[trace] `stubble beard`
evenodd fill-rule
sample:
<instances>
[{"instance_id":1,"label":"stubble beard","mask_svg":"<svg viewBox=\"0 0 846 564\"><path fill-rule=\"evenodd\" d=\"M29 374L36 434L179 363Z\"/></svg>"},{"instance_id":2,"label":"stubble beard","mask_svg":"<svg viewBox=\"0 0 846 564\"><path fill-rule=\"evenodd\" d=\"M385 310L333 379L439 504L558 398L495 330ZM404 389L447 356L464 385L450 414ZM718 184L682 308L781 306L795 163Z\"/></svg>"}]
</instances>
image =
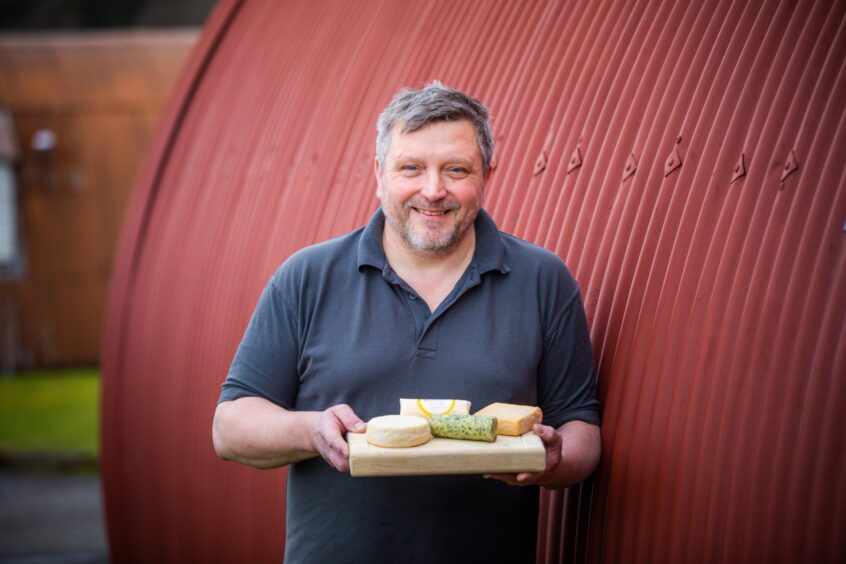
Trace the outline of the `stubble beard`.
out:
<instances>
[{"instance_id":1,"label":"stubble beard","mask_svg":"<svg viewBox=\"0 0 846 564\"><path fill-rule=\"evenodd\" d=\"M463 218L445 231L440 231L433 225L422 232L415 228L410 219L414 202L408 202L400 208L400 217L396 216L383 199L381 206L386 219L391 228L400 234L402 241L413 251L424 256L444 256L452 252L464 238L469 228L471 228L482 204L477 203L465 214ZM429 209L443 209L450 213L456 214L461 209L455 204L434 205L426 202L422 207Z\"/></svg>"}]
</instances>

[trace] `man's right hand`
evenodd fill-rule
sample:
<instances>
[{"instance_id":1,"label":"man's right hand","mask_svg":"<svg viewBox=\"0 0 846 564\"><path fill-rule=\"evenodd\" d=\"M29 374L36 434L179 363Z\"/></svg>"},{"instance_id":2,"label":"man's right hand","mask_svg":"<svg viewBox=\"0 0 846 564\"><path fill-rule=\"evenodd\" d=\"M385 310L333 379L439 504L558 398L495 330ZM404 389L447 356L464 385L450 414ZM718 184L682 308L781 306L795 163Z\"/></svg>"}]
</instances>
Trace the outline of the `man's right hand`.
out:
<instances>
[{"instance_id":1,"label":"man's right hand","mask_svg":"<svg viewBox=\"0 0 846 564\"><path fill-rule=\"evenodd\" d=\"M340 404L331 407L320 413L314 433L313 443L316 450L324 460L337 470L341 472L349 472L350 468L349 461L349 446L344 436L347 431L359 433L366 431L366 423L359 418L347 404Z\"/></svg>"}]
</instances>

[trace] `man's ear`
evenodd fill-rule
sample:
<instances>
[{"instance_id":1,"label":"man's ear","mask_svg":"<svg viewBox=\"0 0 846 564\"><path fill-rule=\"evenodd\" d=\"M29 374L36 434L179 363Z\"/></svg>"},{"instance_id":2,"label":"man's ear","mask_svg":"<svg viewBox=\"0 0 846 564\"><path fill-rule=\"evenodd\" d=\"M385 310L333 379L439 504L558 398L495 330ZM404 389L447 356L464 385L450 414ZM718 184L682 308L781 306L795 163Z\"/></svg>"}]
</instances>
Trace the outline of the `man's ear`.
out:
<instances>
[{"instance_id":1,"label":"man's ear","mask_svg":"<svg viewBox=\"0 0 846 564\"><path fill-rule=\"evenodd\" d=\"M494 174L497 167L497 158L494 156L489 164L488 170L485 179L485 188L491 179Z\"/></svg>"},{"instance_id":2,"label":"man's ear","mask_svg":"<svg viewBox=\"0 0 846 564\"><path fill-rule=\"evenodd\" d=\"M377 184L377 189L376 191L377 197L381 198L382 185L381 180L381 166L379 161L377 157L374 157L374 174Z\"/></svg>"}]
</instances>

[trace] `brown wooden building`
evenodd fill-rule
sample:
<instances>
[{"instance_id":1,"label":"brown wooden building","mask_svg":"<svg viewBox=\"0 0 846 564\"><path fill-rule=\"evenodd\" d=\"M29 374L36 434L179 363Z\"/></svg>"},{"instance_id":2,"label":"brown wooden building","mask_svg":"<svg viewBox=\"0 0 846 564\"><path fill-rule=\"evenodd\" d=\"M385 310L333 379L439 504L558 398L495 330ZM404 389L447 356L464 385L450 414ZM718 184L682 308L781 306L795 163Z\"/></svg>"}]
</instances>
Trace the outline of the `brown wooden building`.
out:
<instances>
[{"instance_id":1,"label":"brown wooden building","mask_svg":"<svg viewBox=\"0 0 846 564\"><path fill-rule=\"evenodd\" d=\"M107 289L124 210L138 166L177 74L197 37L197 30L144 32L105 32L78 34L0 34L0 107L6 110L13 123L3 129L17 141L17 151L5 150L5 157L15 174L15 200L21 259L15 269L7 269L0 279L0 369L7 372L27 368L98 363Z\"/></svg>"}]
</instances>

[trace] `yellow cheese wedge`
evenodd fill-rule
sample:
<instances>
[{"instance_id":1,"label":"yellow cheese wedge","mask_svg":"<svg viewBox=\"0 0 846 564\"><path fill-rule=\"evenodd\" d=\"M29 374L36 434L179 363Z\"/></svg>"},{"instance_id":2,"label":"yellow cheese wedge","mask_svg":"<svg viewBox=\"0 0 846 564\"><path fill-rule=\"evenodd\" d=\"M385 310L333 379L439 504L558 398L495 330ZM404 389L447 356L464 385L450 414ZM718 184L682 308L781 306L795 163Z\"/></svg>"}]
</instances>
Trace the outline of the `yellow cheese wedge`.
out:
<instances>
[{"instance_id":1,"label":"yellow cheese wedge","mask_svg":"<svg viewBox=\"0 0 846 564\"><path fill-rule=\"evenodd\" d=\"M475 413L474 415L480 415L493 416L497 418L497 434L502 435L519 436L531 430L534 423L541 423L543 415L540 407L503 403L496 402L489 405Z\"/></svg>"}]
</instances>

